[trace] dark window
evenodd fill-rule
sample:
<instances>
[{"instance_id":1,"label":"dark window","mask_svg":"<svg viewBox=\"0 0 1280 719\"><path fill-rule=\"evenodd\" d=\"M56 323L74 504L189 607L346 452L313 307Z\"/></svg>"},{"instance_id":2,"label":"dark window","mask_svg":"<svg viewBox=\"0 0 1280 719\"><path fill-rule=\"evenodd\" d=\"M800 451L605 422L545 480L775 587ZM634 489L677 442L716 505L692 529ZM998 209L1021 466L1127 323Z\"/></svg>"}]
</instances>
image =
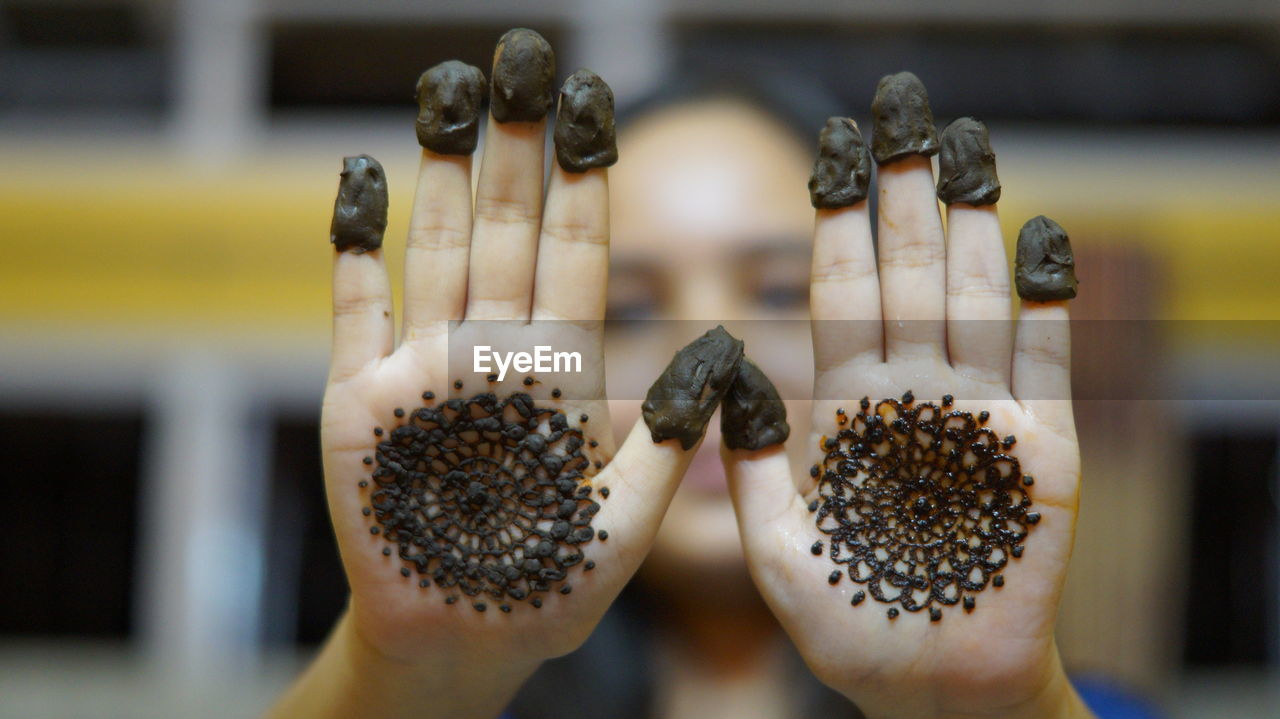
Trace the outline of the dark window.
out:
<instances>
[{"instance_id":1,"label":"dark window","mask_svg":"<svg viewBox=\"0 0 1280 719\"><path fill-rule=\"evenodd\" d=\"M1176 28L1111 28L1032 25L834 25L682 22L675 28L676 66L734 73L756 71L789 73L825 86L855 118L867 118L876 82L882 75L909 68L926 82L935 114L941 122L962 114L1002 120L1112 124L1280 124L1280 48L1268 30L1252 26Z\"/></svg>"},{"instance_id":2,"label":"dark window","mask_svg":"<svg viewBox=\"0 0 1280 719\"><path fill-rule=\"evenodd\" d=\"M272 481L268 507L266 609L267 642L316 644L326 637L345 606L347 586L328 512L320 453L318 417L277 419L274 427Z\"/></svg>"},{"instance_id":3,"label":"dark window","mask_svg":"<svg viewBox=\"0 0 1280 719\"><path fill-rule=\"evenodd\" d=\"M124 638L131 633L134 592L142 416L140 412L103 416L92 412L26 413L8 411L0 415L0 457L5 458L3 516L0 532L0 634L23 636L82 636Z\"/></svg>"},{"instance_id":4,"label":"dark window","mask_svg":"<svg viewBox=\"0 0 1280 719\"><path fill-rule=\"evenodd\" d=\"M488 76L495 44L509 26L358 23L339 24L335 23L292 22L275 24L270 31L271 62L270 73L270 96L272 109L332 107L415 108L414 86L419 75L429 67L448 59L458 59L482 68ZM537 27L554 47L565 47L562 33L554 27Z\"/></svg>"},{"instance_id":5,"label":"dark window","mask_svg":"<svg viewBox=\"0 0 1280 719\"><path fill-rule=\"evenodd\" d=\"M1280 557L1276 550L1280 527L1277 522L1277 428L1268 426L1269 433L1259 436L1241 432L1197 435L1193 446L1194 472L1190 510L1192 514L1191 547L1185 570L1189 582L1187 595L1185 661L1191 665L1264 664L1270 660L1277 629L1273 616L1277 605Z\"/></svg>"}]
</instances>

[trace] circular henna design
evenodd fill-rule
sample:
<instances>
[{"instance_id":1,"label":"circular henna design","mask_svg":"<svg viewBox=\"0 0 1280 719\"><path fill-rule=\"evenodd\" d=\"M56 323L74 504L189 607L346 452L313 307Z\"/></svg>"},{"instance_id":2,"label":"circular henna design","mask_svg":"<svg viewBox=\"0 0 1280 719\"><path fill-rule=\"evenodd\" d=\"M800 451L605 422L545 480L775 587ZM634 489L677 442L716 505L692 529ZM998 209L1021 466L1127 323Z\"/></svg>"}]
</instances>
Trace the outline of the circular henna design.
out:
<instances>
[{"instance_id":1,"label":"circular henna design","mask_svg":"<svg viewBox=\"0 0 1280 719\"><path fill-rule=\"evenodd\" d=\"M561 411L537 405L528 394L517 393L503 399L486 392L467 399L455 398L407 413L405 424L389 430L378 444L372 474L371 509L378 526L370 528L398 546L398 555L406 564L401 574L420 574L419 585L459 590L468 597L523 600L554 590L569 594L568 570L584 560L583 546L596 536L591 521L601 506L593 500L590 479L597 470L582 450L586 441L580 428L572 428ZM471 605L481 612L485 602L475 601Z\"/></svg>"},{"instance_id":2,"label":"circular henna design","mask_svg":"<svg viewBox=\"0 0 1280 719\"><path fill-rule=\"evenodd\" d=\"M819 499L809 505L820 531L827 535L827 555L845 571L831 574L832 585L844 574L867 589L856 593L851 604L858 605L867 594L878 601L896 605L888 610L889 619L898 617L898 608L913 612L928 609L931 621L941 620L941 607L961 604L966 612L977 606L973 595L991 585L1002 587L1005 579L1000 573L1011 557L1021 557L1028 532L1040 519L1027 492L1033 478L1022 474L1018 459L1009 452L1017 441L1012 435L1002 438L985 424L990 414L951 410L952 396L944 396L940 406L930 402L916 404L910 391L900 400L886 399L872 406L867 397L861 400L857 414L836 410L837 435L822 438L823 461L810 470L818 480ZM817 542L813 554L822 554L822 542Z\"/></svg>"}]
</instances>

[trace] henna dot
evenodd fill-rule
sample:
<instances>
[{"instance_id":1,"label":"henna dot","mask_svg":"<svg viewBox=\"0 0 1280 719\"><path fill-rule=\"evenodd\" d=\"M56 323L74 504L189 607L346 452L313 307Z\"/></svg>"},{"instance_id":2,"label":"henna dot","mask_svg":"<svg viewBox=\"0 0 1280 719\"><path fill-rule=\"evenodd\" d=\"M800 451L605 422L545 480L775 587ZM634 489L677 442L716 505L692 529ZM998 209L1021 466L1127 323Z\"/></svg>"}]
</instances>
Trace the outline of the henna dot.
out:
<instances>
[{"instance_id":1,"label":"henna dot","mask_svg":"<svg viewBox=\"0 0 1280 719\"><path fill-rule=\"evenodd\" d=\"M914 396L912 391L908 389L902 396L901 400L903 404L908 405L914 403Z\"/></svg>"},{"instance_id":2,"label":"henna dot","mask_svg":"<svg viewBox=\"0 0 1280 719\"><path fill-rule=\"evenodd\" d=\"M362 513L364 516L368 516L371 514L371 510L369 507L366 507L362 508Z\"/></svg>"},{"instance_id":3,"label":"henna dot","mask_svg":"<svg viewBox=\"0 0 1280 719\"><path fill-rule=\"evenodd\" d=\"M810 473L811 477L816 478L820 475L820 467L816 464L810 468Z\"/></svg>"},{"instance_id":4,"label":"henna dot","mask_svg":"<svg viewBox=\"0 0 1280 719\"><path fill-rule=\"evenodd\" d=\"M534 378L530 376L526 376L523 380L523 385L527 387L528 386L532 386L534 383Z\"/></svg>"},{"instance_id":5,"label":"henna dot","mask_svg":"<svg viewBox=\"0 0 1280 719\"><path fill-rule=\"evenodd\" d=\"M600 530L597 534L598 538L602 541L607 540L609 536L608 530Z\"/></svg>"},{"instance_id":6,"label":"henna dot","mask_svg":"<svg viewBox=\"0 0 1280 719\"><path fill-rule=\"evenodd\" d=\"M396 408L393 413L397 418L402 418L405 416L405 412L403 408Z\"/></svg>"},{"instance_id":7,"label":"henna dot","mask_svg":"<svg viewBox=\"0 0 1280 719\"><path fill-rule=\"evenodd\" d=\"M942 613L940 609L934 607L929 609L930 620L934 622L940 621L942 617Z\"/></svg>"},{"instance_id":8,"label":"henna dot","mask_svg":"<svg viewBox=\"0 0 1280 719\"><path fill-rule=\"evenodd\" d=\"M364 480L362 480L358 482L358 487L363 488L367 488L368 486L368 481Z\"/></svg>"},{"instance_id":9,"label":"henna dot","mask_svg":"<svg viewBox=\"0 0 1280 719\"><path fill-rule=\"evenodd\" d=\"M941 399L942 407L946 408L952 406L954 402L953 395L949 394L944 394Z\"/></svg>"},{"instance_id":10,"label":"henna dot","mask_svg":"<svg viewBox=\"0 0 1280 719\"><path fill-rule=\"evenodd\" d=\"M375 427L373 431L374 435L379 437L383 435L384 434L384 430L380 427Z\"/></svg>"},{"instance_id":11,"label":"henna dot","mask_svg":"<svg viewBox=\"0 0 1280 719\"><path fill-rule=\"evenodd\" d=\"M592 448L594 448L598 447L598 441L597 441L593 439L588 442L588 446Z\"/></svg>"},{"instance_id":12,"label":"henna dot","mask_svg":"<svg viewBox=\"0 0 1280 719\"><path fill-rule=\"evenodd\" d=\"M861 410L865 411L870 408L870 403L868 397L863 397L860 401L860 406Z\"/></svg>"},{"instance_id":13,"label":"henna dot","mask_svg":"<svg viewBox=\"0 0 1280 719\"><path fill-rule=\"evenodd\" d=\"M445 599L445 603L451 605L457 602L457 596L453 596L451 595Z\"/></svg>"},{"instance_id":14,"label":"henna dot","mask_svg":"<svg viewBox=\"0 0 1280 719\"><path fill-rule=\"evenodd\" d=\"M1023 554L1024 550L1024 545L1015 545L1011 550L1012 556L1016 558L1021 558Z\"/></svg>"},{"instance_id":15,"label":"henna dot","mask_svg":"<svg viewBox=\"0 0 1280 719\"><path fill-rule=\"evenodd\" d=\"M531 600L531 605L535 608L541 608L543 604L541 598L535 598Z\"/></svg>"},{"instance_id":16,"label":"henna dot","mask_svg":"<svg viewBox=\"0 0 1280 719\"><path fill-rule=\"evenodd\" d=\"M1003 447L1006 449L1010 449L1016 442L1016 437L1013 435L1007 435L1003 440Z\"/></svg>"},{"instance_id":17,"label":"henna dot","mask_svg":"<svg viewBox=\"0 0 1280 719\"><path fill-rule=\"evenodd\" d=\"M570 594L572 592L572 588L570 584L565 584L559 590L561 594L566 595Z\"/></svg>"},{"instance_id":18,"label":"henna dot","mask_svg":"<svg viewBox=\"0 0 1280 719\"><path fill-rule=\"evenodd\" d=\"M838 583L842 574L839 570L835 570L830 573L828 580L829 584L834 585Z\"/></svg>"},{"instance_id":19,"label":"henna dot","mask_svg":"<svg viewBox=\"0 0 1280 719\"><path fill-rule=\"evenodd\" d=\"M610 489L607 487L600 487L600 494L603 498L607 499L610 495Z\"/></svg>"},{"instance_id":20,"label":"henna dot","mask_svg":"<svg viewBox=\"0 0 1280 719\"><path fill-rule=\"evenodd\" d=\"M974 597L970 596L966 596L963 600L963 606L966 611L972 611L974 608L976 603Z\"/></svg>"},{"instance_id":21,"label":"henna dot","mask_svg":"<svg viewBox=\"0 0 1280 719\"><path fill-rule=\"evenodd\" d=\"M998 587L1003 587L1005 582L1003 575L996 575L992 581L993 586Z\"/></svg>"},{"instance_id":22,"label":"henna dot","mask_svg":"<svg viewBox=\"0 0 1280 719\"><path fill-rule=\"evenodd\" d=\"M487 604L483 602L474 602L473 605L474 609L479 612L485 612L487 609Z\"/></svg>"},{"instance_id":23,"label":"henna dot","mask_svg":"<svg viewBox=\"0 0 1280 719\"><path fill-rule=\"evenodd\" d=\"M589 419L589 417L587 414L583 413L584 414L581 414L579 419L580 423L587 423Z\"/></svg>"},{"instance_id":24,"label":"henna dot","mask_svg":"<svg viewBox=\"0 0 1280 719\"><path fill-rule=\"evenodd\" d=\"M422 395L423 400L429 401L434 400L435 396L434 392L430 391L424 391Z\"/></svg>"},{"instance_id":25,"label":"henna dot","mask_svg":"<svg viewBox=\"0 0 1280 719\"><path fill-rule=\"evenodd\" d=\"M1024 475L1022 481L1025 486L1030 486L1034 484L1034 479L1032 475Z\"/></svg>"},{"instance_id":26,"label":"henna dot","mask_svg":"<svg viewBox=\"0 0 1280 719\"><path fill-rule=\"evenodd\" d=\"M856 606L863 602L865 598L865 592L860 590L856 592L853 596L850 603L854 606Z\"/></svg>"},{"instance_id":27,"label":"henna dot","mask_svg":"<svg viewBox=\"0 0 1280 719\"><path fill-rule=\"evenodd\" d=\"M899 614L899 610L896 608L891 608L887 610L887 615L889 619L893 619L897 618Z\"/></svg>"},{"instance_id":28,"label":"henna dot","mask_svg":"<svg viewBox=\"0 0 1280 719\"><path fill-rule=\"evenodd\" d=\"M372 457L367 456L363 458L362 462L366 465L372 465L374 461Z\"/></svg>"},{"instance_id":29,"label":"henna dot","mask_svg":"<svg viewBox=\"0 0 1280 719\"><path fill-rule=\"evenodd\" d=\"M425 588L429 587L429 580L427 579L423 579L419 581L419 587L421 588Z\"/></svg>"},{"instance_id":30,"label":"henna dot","mask_svg":"<svg viewBox=\"0 0 1280 719\"><path fill-rule=\"evenodd\" d=\"M823 543L820 541L815 541L811 546L810 550L813 555L820 555L823 550Z\"/></svg>"},{"instance_id":31,"label":"henna dot","mask_svg":"<svg viewBox=\"0 0 1280 719\"><path fill-rule=\"evenodd\" d=\"M391 554L391 549L388 547L384 547L382 550L382 554L385 556L390 556Z\"/></svg>"},{"instance_id":32,"label":"henna dot","mask_svg":"<svg viewBox=\"0 0 1280 719\"><path fill-rule=\"evenodd\" d=\"M563 395L559 388L553 388L551 394L553 398L559 398Z\"/></svg>"},{"instance_id":33,"label":"henna dot","mask_svg":"<svg viewBox=\"0 0 1280 719\"><path fill-rule=\"evenodd\" d=\"M584 571L589 571L595 568L596 564L593 560L588 560L584 566Z\"/></svg>"},{"instance_id":34,"label":"henna dot","mask_svg":"<svg viewBox=\"0 0 1280 719\"><path fill-rule=\"evenodd\" d=\"M410 570L407 568L402 568L401 567L400 572L403 577L409 577L410 575Z\"/></svg>"},{"instance_id":35,"label":"henna dot","mask_svg":"<svg viewBox=\"0 0 1280 719\"><path fill-rule=\"evenodd\" d=\"M815 499L808 506L808 512L816 512L819 506L819 501Z\"/></svg>"},{"instance_id":36,"label":"henna dot","mask_svg":"<svg viewBox=\"0 0 1280 719\"><path fill-rule=\"evenodd\" d=\"M454 381L453 386L455 390L461 390L463 386L463 382L459 379Z\"/></svg>"},{"instance_id":37,"label":"henna dot","mask_svg":"<svg viewBox=\"0 0 1280 719\"><path fill-rule=\"evenodd\" d=\"M978 416L978 420L980 423L984 423L988 421L990 417L990 413L986 410L982 410Z\"/></svg>"},{"instance_id":38,"label":"henna dot","mask_svg":"<svg viewBox=\"0 0 1280 719\"><path fill-rule=\"evenodd\" d=\"M369 528L370 534L374 535L378 535L380 532L380 528L376 526Z\"/></svg>"},{"instance_id":39,"label":"henna dot","mask_svg":"<svg viewBox=\"0 0 1280 719\"><path fill-rule=\"evenodd\" d=\"M510 613L511 609L510 605L504 604L498 606L500 610L505 613Z\"/></svg>"}]
</instances>

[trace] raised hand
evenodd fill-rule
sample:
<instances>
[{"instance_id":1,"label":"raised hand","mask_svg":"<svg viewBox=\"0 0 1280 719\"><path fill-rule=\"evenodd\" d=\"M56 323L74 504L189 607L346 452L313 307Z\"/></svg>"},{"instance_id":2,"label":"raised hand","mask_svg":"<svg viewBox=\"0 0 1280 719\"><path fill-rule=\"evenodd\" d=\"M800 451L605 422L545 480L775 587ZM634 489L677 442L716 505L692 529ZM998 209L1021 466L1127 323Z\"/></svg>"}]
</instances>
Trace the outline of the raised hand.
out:
<instances>
[{"instance_id":1,"label":"raised hand","mask_svg":"<svg viewBox=\"0 0 1280 719\"><path fill-rule=\"evenodd\" d=\"M1043 217L1027 223L1018 242L1018 288L1022 301L1016 332L1012 323L1008 267L995 206L1000 189L984 125L969 118L956 121L941 134L940 178L936 189L929 157L940 149L925 91L913 74L884 77L876 92L871 153L878 165L878 257L872 241L867 197L871 157L854 122L834 117L824 130L810 188L816 211L811 297L816 370L812 436L803 439L812 470L793 478L781 447L723 450L742 539L755 583L815 673L875 717L1046 717L1086 714L1063 672L1054 642L1054 626L1075 526L1080 466L1070 398L1067 299L1076 295L1073 267L1065 232ZM948 203L945 234L935 197Z\"/></svg>"},{"instance_id":2,"label":"raised hand","mask_svg":"<svg viewBox=\"0 0 1280 719\"><path fill-rule=\"evenodd\" d=\"M332 364L323 407L322 446L329 506L351 592L350 606L317 662L277 707L280 716L495 716L541 661L570 651L584 640L644 557L692 452L675 441L659 441L640 421L616 454L604 387L602 337L609 240L607 167L616 161L612 93L607 84L588 70L573 74L560 90L554 135L556 155L544 199L544 134L553 99L554 53L543 38L531 30L512 30L499 41L492 70L491 113L473 206L471 175L486 82L480 70L454 61L435 66L419 80L421 162L406 253L404 311L398 344L382 244L387 208L386 179L377 160L363 156L346 159L334 215L334 330ZM503 377L474 373L471 363L476 346L527 353L538 346L579 353L579 366L542 371L515 366ZM707 420L691 424L697 442Z\"/></svg>"}]
</instances>

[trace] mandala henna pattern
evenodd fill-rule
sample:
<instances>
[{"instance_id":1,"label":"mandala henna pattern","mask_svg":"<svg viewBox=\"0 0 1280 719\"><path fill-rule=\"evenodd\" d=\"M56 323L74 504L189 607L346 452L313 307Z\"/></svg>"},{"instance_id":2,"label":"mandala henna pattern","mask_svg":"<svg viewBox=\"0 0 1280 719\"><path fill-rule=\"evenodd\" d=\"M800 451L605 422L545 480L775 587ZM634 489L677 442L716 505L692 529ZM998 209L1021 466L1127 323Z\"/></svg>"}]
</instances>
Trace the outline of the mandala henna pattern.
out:
<instances>
[{"instance_id":1,"label":"mandala henna pattern","mask_svg":"<svg viewBox=\"0 0 1280 719\"><path fill-rule=\"evenodd\" d=\"M1003 587L1002 570L1011 558L1021 558L1030 528L1041 520L1028 494L1034 478L1023 474L1017 457L1010 453L1017 440L1012 435L1002 438L985 425L990 414L951 410L953 399L945 395L940 406L930 402L917 404L909 391L901 400L885 399L873 405L864 397L855 416L836 410L837 435L822 438L823 461L810 469L818 483L819 498L809 505L820 531L828 537L827 555L855 582L866 586L854 594L851 603L858 606L867 596L896 606L888 610L889 619L898 616L898 608L913 612L928 609L931 621L942 619L941 607L960 604L969 612L976 606L975 594L988 586ZM815 556L823 553L822 541L812 547ZM831 584L839 583L841 571L831 574Z\"/></svg>"},{"instance_id":2,"label":"mandala henna pattern","mask_svg":"<svg viewBox=\"0 0 1280 719\"><path fill-rule=\"evenodd\" d=\"M584 447L597 445L584 437L581 427L589 418L583 414L574 428L562 411L538 405L529 394L516 393L504 398L484 392L468 399L454 398L407 413L395 410L405 423L388 431L376 428L374 434L382 438L372 459L370 506L363 511L377 522L369 529L397 546L404 576L419 575L419 585L458 590L475 600L474 609L485 611L484 597L503 601L499 609L511 611L505 600L529 600L534 607L542 606L538 595L554 590L570 594L569 569L585 560L583 547L597 536L591 522L601 506L592 499L592 479L602 464L584 455ZM453 604L456 593L445 600ZM435 399L429 391L423 399Z\"/></svg>"}]
</instances>

